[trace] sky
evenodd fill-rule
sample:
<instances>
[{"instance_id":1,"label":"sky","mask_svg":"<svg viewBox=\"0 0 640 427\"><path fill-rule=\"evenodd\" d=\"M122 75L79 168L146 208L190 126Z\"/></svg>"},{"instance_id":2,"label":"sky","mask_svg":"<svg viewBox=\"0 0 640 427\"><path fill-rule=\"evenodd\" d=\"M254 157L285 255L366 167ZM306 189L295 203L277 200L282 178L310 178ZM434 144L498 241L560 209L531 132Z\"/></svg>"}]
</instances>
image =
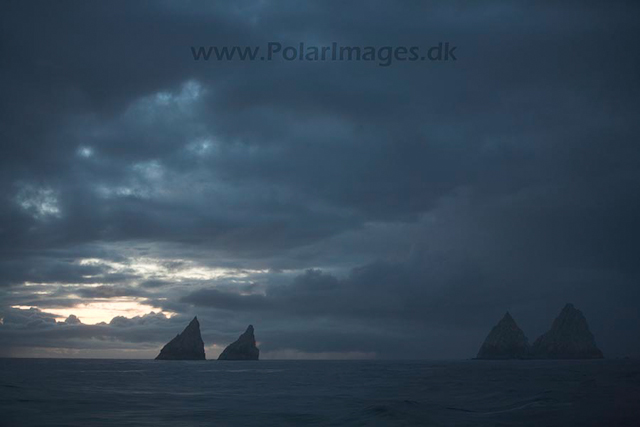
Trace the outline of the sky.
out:
<instances>
[{"instance_id":1,"label":"sky","mask_svg":"<svg viewBox=\"0 0 640 427\"><path fill-rule=\"evenodd\" d=\"M640 104L637 2L390 2L240 1L1 2L0 16L0 357L68 357L151 358L197 314L208 358L214 358L252 323L264 359L456 359L474 357L492 326L509 310L531 341L546 330L567 301L583 311L605 357L640 356L640 248ZM385 67L377 61L194 60L191 46L267 46L271 41L286 46L417 46L424 49L446 42L455 47L455 61L394 61Z\"/></svg>"}]
</instances>

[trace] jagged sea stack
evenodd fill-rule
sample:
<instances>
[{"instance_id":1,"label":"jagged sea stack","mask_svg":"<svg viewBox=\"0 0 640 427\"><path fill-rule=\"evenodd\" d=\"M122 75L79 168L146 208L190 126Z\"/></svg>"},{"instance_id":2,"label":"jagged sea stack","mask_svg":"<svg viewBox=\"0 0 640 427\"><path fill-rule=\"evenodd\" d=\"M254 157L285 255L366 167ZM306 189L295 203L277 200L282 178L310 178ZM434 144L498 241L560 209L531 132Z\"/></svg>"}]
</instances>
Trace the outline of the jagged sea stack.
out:
<instances>
[{"instance_id":1,"label":"jagged sea stack","mask_svg":"<svg viewBox=\"0 0 640 427\"><path fill-rule=\"evenodd\" d=\"M507 312L497 325L493 327L480 349L477 355L476 359L521 359L526 357L528 353L528 344L527 339L524 333L518 326L512 316Z\"/></svg>"},{"instance_id":2,"label":"jagged sea stack","mask_svg":"<svg viewBox=\"0 0 640 427\"><path fill-rule=\"evenodd\" d=\"M259 350L256 345L253 326L249 325L246 331L234 342L225 348L218 358L218 360L259 360Z\"/></svg>"},{"instance_id":3,"label":"jagged sea stack","mask_svg":"<svg viewBox=\"0 0 640 427\"><path fill-rule=\"evenodd\" d=\"M199 323L196 316L184 330L162 348L161 352L156 358L156 360L205 360L204 344L201 336Z\"/></svg>"},{"instance_id":4,"label":"jagged sea stack","mask_svg":"<svg viewBox=\"0 0 640 427\"><path fill-rule=\"evenodd\" d=\"M567 303L554 322L550 330L538 338L534 343L531 350L531 357L541 359L598 359L603 358L603 354L596 344L593 334L590 331L586 319L581 311L577 309L571 304Z\"/></svg>"}]
</instances>

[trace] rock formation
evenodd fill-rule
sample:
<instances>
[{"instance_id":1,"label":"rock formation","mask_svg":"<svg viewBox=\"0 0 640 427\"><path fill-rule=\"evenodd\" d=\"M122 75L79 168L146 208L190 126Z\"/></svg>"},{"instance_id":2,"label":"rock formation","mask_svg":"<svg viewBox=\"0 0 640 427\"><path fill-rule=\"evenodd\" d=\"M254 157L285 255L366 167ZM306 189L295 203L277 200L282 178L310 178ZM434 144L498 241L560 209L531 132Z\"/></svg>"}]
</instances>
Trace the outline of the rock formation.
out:
<instances>
[{"instance_id":1,"label":"rock formation","mask_svg":"<svg viewBox=\"0 0 640 427\"><path fill-rule=\"evenodd\" d=\"M554 321L550 330L538 338L534 343L531 350L531 358L556 359L594 359L603 358L603 354L597 346L593 335L590 331L586 320L581 311L577 309L571 304L566 304L562 311Z\"/></svg>"},{"instance_id":2,"label":"rock formation","mask_svg":"<svg viewBox=\"0 0 640 427\"><path fill-rule=\"evenodd\" d=\"M259 360L259 350L256 346L256 342L254 334L254 329L252 325L249 325L246 331L234 342L226 347L217 360Z\"/></svg>"},{"instance_id":3,"label":"rock formation","mask_svg":"<svg viewBox=\"0 0 640 427\"><path fill-rule=\"evenodd\" d=\"M518 359L527 357L528 351L528 344L527 339L524 333L518 326L510 314L507 312L497 325L493 327L480 349L477 355L476 359Z\"/></svg>"},{"instance_id":4,"label":"rock formation","mask_svg":"<svg viewBox=\"0 0 640 427\"><path fill-rule=\"evenodd\" d=\"M156 358L156 360L205 360L204 344L201 336L199 323L197 317L195 317L184 330L162 348L161 352Z\"/></svg>"}]
</instances>

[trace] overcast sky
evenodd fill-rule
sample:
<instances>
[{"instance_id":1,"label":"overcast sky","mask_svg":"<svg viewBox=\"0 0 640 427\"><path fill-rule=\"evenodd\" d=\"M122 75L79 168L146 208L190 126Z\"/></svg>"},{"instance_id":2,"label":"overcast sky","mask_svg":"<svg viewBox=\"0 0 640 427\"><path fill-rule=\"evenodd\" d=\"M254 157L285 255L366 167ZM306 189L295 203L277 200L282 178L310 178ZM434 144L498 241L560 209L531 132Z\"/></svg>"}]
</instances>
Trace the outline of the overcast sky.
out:
<instances>
[{"instance_id":1,"label":"overcast sky","mask_svg":"<svg viewBox=\"0 0 640 427\"><path fill-rule=\"evenodd\" d=\"M263 1L221 2L1 2L0 21L0 356L152 357L197 314L209 359L253 323L263 358L473 358L490 328L509 310L531 341L546 330L567 301L582 309L605 356L640 355L640 314L640 190L638 5L633 2L411 2ZM265 46L273 40L285 45L418 46L425 49L444 41L456 46L456 61L396 61L385 67L370 61L194 61L190 46Z\"/></svg>"}]
</instances>

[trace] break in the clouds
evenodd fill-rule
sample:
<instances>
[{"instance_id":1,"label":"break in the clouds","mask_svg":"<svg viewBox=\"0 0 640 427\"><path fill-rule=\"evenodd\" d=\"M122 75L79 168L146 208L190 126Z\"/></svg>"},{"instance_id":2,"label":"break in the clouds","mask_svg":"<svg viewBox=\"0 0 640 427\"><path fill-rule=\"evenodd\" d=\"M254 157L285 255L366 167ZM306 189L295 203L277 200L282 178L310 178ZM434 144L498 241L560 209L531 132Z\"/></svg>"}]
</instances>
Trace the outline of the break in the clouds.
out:
<instances>
[{"instance_id":1,"label":"break in the clouds","mask_svg":"<svg viewBox=\"0 0 640 427\"><path fill-rule=\"evenodd\" d=\"M639 316L640 167L637 5L630 3L470 2L413 4L392 2L186 2L182 3L6 2L1 6L0 71L0 299L2 355L54 356L151 357L197 313L210 358L253 322L264 357L349 358L472 357L490 327L509 309L531 338L544 331L567 300L584 310L601 348L608 356L638 354ZM194 61L190 46L264 46L275 40L285 45L338 43L349 46L428 46L447 41L456 44L456 62L395 62L387 67L361 61Z\"/></svg>"}]
</instances>

